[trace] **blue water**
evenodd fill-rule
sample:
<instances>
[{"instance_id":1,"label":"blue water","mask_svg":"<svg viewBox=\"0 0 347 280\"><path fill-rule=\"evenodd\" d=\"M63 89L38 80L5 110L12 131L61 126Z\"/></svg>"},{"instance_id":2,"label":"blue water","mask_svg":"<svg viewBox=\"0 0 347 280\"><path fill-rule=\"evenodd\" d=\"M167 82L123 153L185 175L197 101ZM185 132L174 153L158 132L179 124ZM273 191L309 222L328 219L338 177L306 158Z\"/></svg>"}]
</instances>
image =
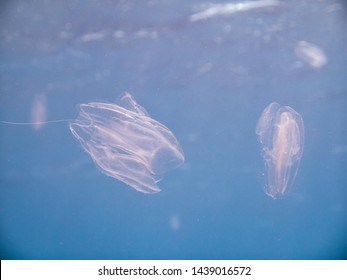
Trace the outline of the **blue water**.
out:
<instances>
[{"instance_id":1,"label":"blue water","mask_svg":"<svg viewBox=\"0 0 347 280\"><path fill-rule=\"evenodd\" d=\"M123 183L101 173L71 134L67 123L51 123L40 127L0 124L1 177L0 200L0 250L2 259L345 259L347 255L347 79L347 32L346 7L343 1L284 1L276 7L265 7L193 22L189 20L189 16L209 7L198 1L18 1L1 2L0 32L0 119L17 122L32 122L31 113L40 100L48 115L44 120L73 119L78 115L78 104L94 101L113 102L126 90L157 120L169 127L177 137L185 153L185 164L166 174L158 185L162 190L159 194L147 195L136 191ZM255 127L262 111L271 101L290 106L302 115L305 127L305 147L298 174L291 192L283 199L273 200L263 192L263 162L255 131ZM298 41L307 41L319 47L325 54L327 62L317 68L294 53Z\"/></svg>"}]
</instances>

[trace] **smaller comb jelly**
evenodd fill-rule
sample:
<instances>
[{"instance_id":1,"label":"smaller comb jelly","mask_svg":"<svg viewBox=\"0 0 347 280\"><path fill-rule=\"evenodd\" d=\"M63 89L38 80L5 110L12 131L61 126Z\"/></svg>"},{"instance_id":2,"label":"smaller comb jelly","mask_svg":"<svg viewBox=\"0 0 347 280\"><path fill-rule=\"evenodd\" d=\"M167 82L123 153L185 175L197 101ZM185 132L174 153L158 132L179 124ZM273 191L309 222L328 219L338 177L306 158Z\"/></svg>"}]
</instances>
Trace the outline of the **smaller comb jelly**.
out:
<instances>
[{"instance_id":1,"label":"smaller comb jelly","mask_svg":"<svg viewBox=\"0 0 347 280\"><path fill-rule=\"evenodd\" d=\"M256 132L258 139L262 146L262 154L265 165L265 170L266 182L264 190L266 194L274 199L284 197L291 189L294 181L296 177L303 152L304 144L304 124L301 115L289 106L282 106L274 102L269 105L264 109L256 127Z\"/></svg>"}]
</instances>

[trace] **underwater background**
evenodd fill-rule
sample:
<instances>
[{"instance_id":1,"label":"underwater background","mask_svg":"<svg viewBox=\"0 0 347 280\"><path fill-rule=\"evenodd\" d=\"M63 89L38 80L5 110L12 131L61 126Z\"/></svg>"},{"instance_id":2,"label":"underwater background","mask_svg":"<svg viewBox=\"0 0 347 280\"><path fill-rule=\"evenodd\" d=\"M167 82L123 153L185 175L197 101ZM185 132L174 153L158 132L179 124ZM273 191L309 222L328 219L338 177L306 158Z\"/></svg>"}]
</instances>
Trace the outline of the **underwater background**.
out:
<instances>
[{"instance_id":1,"label":"underwater background","mask_svg":"<svg viewBox=\"0 0 347 280\"><path fill-rule=\"evenodd\" d=\"M177 1L43 0L31 1L16 0L0 2L0 121L37 123L30 125L0 124L0 259L346 259L347 255L347 42L347 8L345 2L336 0L250 1ZM101 172L69 131L68 122L38 123L55 120L73 120L79 115L78 105L95 101L114 103L123 92L129 92L151 117L167 126L175 135L185 153L184 165L166 173L158 184L161 192L154 194L144 194ZM273 199L264 193L264 164L255 129L262 110L272 102L291 107L302 116L305 129L304 149L297 175L285 198Z\"/></svg>"}]
</instances>

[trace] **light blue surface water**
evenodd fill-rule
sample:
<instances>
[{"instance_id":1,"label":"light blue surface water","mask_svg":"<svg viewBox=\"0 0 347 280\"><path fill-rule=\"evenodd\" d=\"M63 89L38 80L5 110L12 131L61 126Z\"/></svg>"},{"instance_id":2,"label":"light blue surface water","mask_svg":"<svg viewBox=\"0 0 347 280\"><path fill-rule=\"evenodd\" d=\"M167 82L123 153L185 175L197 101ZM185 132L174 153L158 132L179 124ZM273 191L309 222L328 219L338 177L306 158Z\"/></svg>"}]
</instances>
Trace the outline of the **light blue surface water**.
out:
<instances>
[{"instance_id":1,"label":"light blue surface water","mask_svg":"<svg viewBox=\"0 0 347 280\"><path fill-rule=\"evenodd\" d=\"M175 134L185 153L185 164L167 173L158 185L162 190L159 194L146 195L100 172L72 135L66 122L24 126L0 124L0 251L2 259L345 259L347 255L347 52L347 11L343 1L263 1L263 7L252 8L251 1L243 2L243 8L227 12L226 2L178 1L17 1L0 3L0 119L15 122L28 122L43 120L76 119L79 104L95 101L114 102L122 92L127 91L147 110L151 117L166 125ZM304 150L298 173L293 186L285 198L274 200L264 193L264 165L254 128L265 107L272 102L292 107L302 116L305 128ZM226 13L217 12L208 18L192 21L192 16L214 7ZM305 54L299 42L307 42L313 47Z\"/></svg>"}]
</instances>

